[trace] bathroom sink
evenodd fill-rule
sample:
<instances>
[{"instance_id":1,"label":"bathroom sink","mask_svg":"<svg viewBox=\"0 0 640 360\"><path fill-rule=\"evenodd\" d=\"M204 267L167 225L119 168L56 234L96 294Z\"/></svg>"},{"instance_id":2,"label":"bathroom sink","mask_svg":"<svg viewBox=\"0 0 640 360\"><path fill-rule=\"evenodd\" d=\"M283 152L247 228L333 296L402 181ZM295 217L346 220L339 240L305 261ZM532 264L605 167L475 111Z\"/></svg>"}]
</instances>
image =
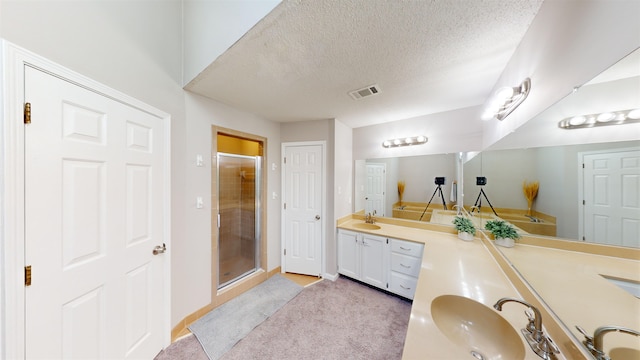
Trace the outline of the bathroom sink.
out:
<instances>
[{"instance_id":1,"label":"bathroom sink","mask_svg":"<svg viewBox=\"0 0 640 360\"><path fill-rule=\"evenodd\" d=\"M640 359L640 350L636 349L621 347L618 347L611 349L608 354L611 359Z\"/></svg>"},{"instance_id":2,"label":"bathroom sink","mask_svg":"<svg viewBox=\"0 0 640 360\"><path fill-rule=\"evenodd\" d=\"M454 295L442 295L432 301L431 312L435 324L444 335L455 344L466 349L474 358L487 360L492 359L525 359L525 348L520 335L504 318L491 308L474 300L465 297Z\"/></svg>"},{"instance_id":3,"label":"bathroom sink","mask_svg":"<svg viewBox=\"0 0 640 360\"><path fill-rule=\"evenodd\" d=\"M357 223L352 225L354 226L354 227L365 230L379 230L381 227L379 225L367 223Z\"/></svg>"}]
</instances>

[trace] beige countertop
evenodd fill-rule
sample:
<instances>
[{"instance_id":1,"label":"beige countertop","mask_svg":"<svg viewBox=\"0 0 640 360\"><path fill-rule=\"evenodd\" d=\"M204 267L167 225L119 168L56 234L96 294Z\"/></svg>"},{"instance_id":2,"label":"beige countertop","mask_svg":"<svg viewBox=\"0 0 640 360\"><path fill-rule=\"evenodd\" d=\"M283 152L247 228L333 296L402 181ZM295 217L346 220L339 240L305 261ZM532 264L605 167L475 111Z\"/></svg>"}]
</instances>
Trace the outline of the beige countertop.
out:
<instances>
[{"instance_id":1,"label":"beige countertop","mask_svg":"<svg viewBox=\"0 0 640 360\"><path fill-rule=\"evenodd\" d=\"M477 238L470 242L459 240L456 235L434 231L378 222L381 230L363 230L352 225L364 222L358 218L339 223L339 228L425 243L424 251L419 279L412 307L403 355L403 359L459 359L472 358L468 349L457 346L446 337L434 323L431 312L431 302L440 295L459 295L470 298L490 307L499 299L505 297L521 298L518 293L482 242ZM528 323L524 313L525 307L515 303L507 303L500 314L518 331ZM523 342L527 359L540 359L523 340Z\"/></svg>"},{"instance_id":2,"label":"beige countertop","mask_svg":"<svg viewBox=\"0 0 640 360\"><path fill-rule=\"evenodd\" d=\"M580 324L590 335L598 326L611 325L640 329L640 300L607 280L602 275L640 283L640 252L635 250L551 239L522 241L513 248L500 248L499 252L489 240L461 241L453 233L453 228L384 218L376 223L382 227L378 230L365 230L353 226L364 221L357 217L339 221L339 228L425 243L424 252L403 355L403 359L437 359L470 358L468 351L452 343L435 325L431 312L431 303L437 296L448 294L459 295L473 299L489 307L502 297L521 298L535 294L535 304L544 312L543 325L551 326L566 352L561 355L567 358L587 358L586 352L576 339L583 339L574 326ZM616 359L640 359L640 338L624 334L610 333L604 336L604 350ZM527 323L520 304L506 304L500 314L518 331ZM526 359L539 359L525 343Z\"/></svg>"},{"instance_id":3,"label":"beige countertop","mask_svg":"<svg viewBox=\"0 0 640 360\"><path fill-rule=\"evenodd\" d=\"M615 325L640 330L640 299L623 290L606 279L601 275L634 281L640 284L640 261L543 247L519 244L515 247L500 249L503 253L544 300L550 306L576 338L583 339L582 335L575 329L575 325L582 326L590 335L598 327L606 325ZM640 337L622 334L608 333L603 340L605 352L610 353L612 349L619 347L638 349L634 359L640 359Z\"/></svg>"}]
</instances>

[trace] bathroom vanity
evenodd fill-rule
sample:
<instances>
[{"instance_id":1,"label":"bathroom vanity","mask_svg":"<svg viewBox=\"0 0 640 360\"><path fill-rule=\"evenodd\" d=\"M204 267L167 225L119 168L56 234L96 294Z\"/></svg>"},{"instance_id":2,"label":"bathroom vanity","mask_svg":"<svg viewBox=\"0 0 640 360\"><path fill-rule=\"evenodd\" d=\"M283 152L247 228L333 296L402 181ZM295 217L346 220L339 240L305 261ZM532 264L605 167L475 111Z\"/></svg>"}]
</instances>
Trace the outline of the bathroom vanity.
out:
<instances>
[{"instance_id":1,"label":"bathroom vanity","mask_svg":"<svg viewBox=\"0 0 640 360\"><path fill-rule=\"evenodd\" d=\"M347 230L349 226L345 224L345 228L338 229L338 272L342 275L349 277L409 299L413 299L417 284L424 246L423 242L408 241L384 236L374 235L366 232ZM376 225L379 229L369 231L378 231L382 226ZM359 221L351 225L359 225ZM376 229L372 225L369 229Z\"/></svg>"},{"instance_id":2,"label":"bathroom vanity","mask_svg":"<svg viewBox=\"0 0 640 360\"><path fill-rule=\"evenodd\" d=\"M511 359L541 359L530 348L519 332L529 322L521 304L506 304L500 313L491 308L501 298L523 299L538 308L542 314L542 326L560 350L559 359L590 359L592 355L581 345L582 335L570 328L580 324L591 334L596 326L609 325L622 325L638 329L640 320L640 300L603 278L599 274L640 281L640 259L627 259L586 253L572 249L558 249L533 241L518 244L512 249L498 250L491 241L480 234L471 242L458 240L452 228L439 228L416 222L385 218L378 220L379 229L358 227L364 222L361 216L353 215L338 222L340 273L352 277L343 268L343 241L357 242L358 236L366 237L373 236L389 240L389 244L383 241L380 260L382 283L385 279L391 283L395 275L392 263L394 241L421 245L420 267L417 275L412 310L403 355L403 359L469 358L473 355L488 358L501 355ZM491 329L488 324L474 328L465 323L466 331L484 334L482 340L472 333L462 342L451 334L451 320L437 322L438 317L451 318L442 307L434 306L442 296L454 295L465 298L486 315L498 314L507 321L511 329L498 335L503 329ZM638 337L609 335L605 340L605 350L633 355L633 349L638 349ZM589 296L600 298L603 303L616 304L595 317L581 298ZM557 296L546 297L538 294L539 283L554 275L563 282L549 282ZM514 329L522 343L506 341ZM385 283L382 289L410 298ZM597 289L592 288L594 277L602 279ZM561 320L555 315L556 307L564 312ZM576 318L568 317L564 308L570 308ZM527 278L530 272L539 274L538 278ZM620 324L607 324L616 320Z\"/></svg>"}]
</instances>

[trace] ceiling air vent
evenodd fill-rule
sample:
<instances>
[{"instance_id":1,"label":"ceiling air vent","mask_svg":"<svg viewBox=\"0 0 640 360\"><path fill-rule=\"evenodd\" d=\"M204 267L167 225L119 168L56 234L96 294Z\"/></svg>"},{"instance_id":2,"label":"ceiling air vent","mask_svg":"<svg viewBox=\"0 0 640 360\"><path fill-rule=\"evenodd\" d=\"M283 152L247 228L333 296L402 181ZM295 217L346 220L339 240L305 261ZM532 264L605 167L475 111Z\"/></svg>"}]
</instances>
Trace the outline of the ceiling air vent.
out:
<instances>
[{"instance_id":1,"label":"ceiling air vent","mask_svg":"<svg viewBox=\"0 0 640 360\"><path fill-rule=\"evenodd\" d=\"M354 100L358 100L362 98L378 94L380 91L380 89L378 85L371 85L364 88L356 90L349 92L349 94Z\"/></svg>"}]
</instances>

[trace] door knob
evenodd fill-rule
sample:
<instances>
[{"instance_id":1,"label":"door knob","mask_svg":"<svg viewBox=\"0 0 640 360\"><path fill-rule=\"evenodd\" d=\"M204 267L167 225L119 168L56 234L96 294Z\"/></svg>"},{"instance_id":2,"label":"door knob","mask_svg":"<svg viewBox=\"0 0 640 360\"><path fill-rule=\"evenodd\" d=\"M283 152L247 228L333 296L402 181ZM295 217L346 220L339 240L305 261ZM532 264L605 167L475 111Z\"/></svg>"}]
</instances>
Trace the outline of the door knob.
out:
<instances>
[{"instance_id":1,"label":"door knob","mask_svg":"<svg viewBox=\"0 0 640 360\"><path fill-rule=\"evenodd\" d=\"M165 253L167 249L165 243L164 245L164 242L162 246L159 246L159 245L154 248L152 252L154 256L160 254Z\"/></svg>"},{"instance_id":2,"label":"door knob","mask_svg":"<svg viewBox=\"0 0 640 360\"><path fill-rule=\"evenodd\" d=\"M315 218L316 220L320 220L321 216L320 218L320 215L316 215Z\"/></svg>"}]
</instances>

